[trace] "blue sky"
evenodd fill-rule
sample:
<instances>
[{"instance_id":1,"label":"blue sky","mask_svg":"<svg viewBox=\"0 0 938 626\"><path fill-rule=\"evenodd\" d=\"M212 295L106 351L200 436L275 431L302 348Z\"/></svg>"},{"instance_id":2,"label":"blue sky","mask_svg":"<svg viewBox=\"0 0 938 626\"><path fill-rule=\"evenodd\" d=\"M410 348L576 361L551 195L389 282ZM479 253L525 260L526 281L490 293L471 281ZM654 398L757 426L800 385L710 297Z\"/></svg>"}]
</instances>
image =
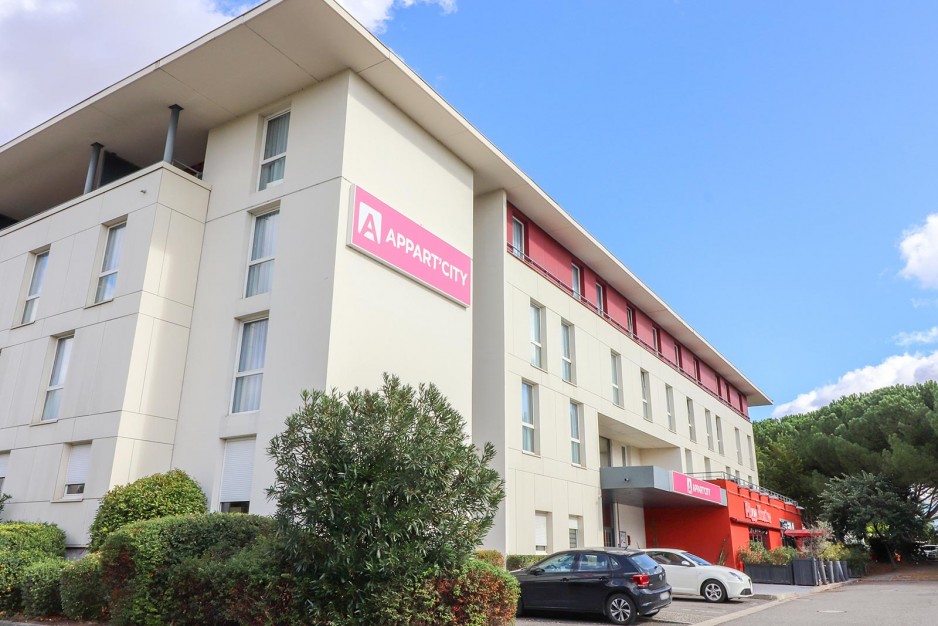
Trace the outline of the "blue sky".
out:
<instances>
[{"instance_id":1,"label":"blue sky","mask_svg":"<svg viewBox=\"0 0 938 626\"><path fill-rule=\"evenodd\" d=\"M532 0L348 1L349 8L433 87L777 403L777 413L812 408L845 393L938 377L938 71L938 2L796 2L616 0L536 2ZM49 93L66 99L55 110L32 106L19 126L0 126L1 143L206 31L240 2L139 1L121 19L148 19L154 33L146 56L110 60L105 52L91 82L73 86L51 80L35 101L51 107ZM72 11L67 21L37 20L19 55L75 29L107 0L38 2ZM26 0L0 0L0 42L24 32ZM61 59L33 69L21 92L61 70ZM175 11L191 11L194 3L205 13L182 30ZM0 61L0 93L10 93L11 62ZM174 19L155 29L149 7ZM0 101L0 116L8 119L20 104ZM772 408L753 410L756 419L771 414ZM99 36L123 36L98 28Z\"/></svg>"}]
</instances>

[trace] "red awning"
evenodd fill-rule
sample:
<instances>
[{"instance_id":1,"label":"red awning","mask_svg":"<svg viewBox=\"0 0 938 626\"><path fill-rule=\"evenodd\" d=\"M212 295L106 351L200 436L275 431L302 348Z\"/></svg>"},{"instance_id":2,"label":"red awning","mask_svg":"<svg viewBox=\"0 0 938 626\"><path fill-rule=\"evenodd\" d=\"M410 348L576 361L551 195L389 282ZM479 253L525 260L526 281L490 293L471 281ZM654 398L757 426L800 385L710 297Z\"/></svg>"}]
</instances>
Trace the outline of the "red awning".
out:
<instances>
[{"instance_id":1,"label":"red awning","mask_svg":"<svg viewBox=\"0 0 938 626\"><path fill-rule=\"evenodd\" d=\"M788 530L784 530L783 534L787 536L794 537L800 537L819 536L824 534L824 531L820 530L800 529L790 529Z\"/></svg>"}]
</instances>

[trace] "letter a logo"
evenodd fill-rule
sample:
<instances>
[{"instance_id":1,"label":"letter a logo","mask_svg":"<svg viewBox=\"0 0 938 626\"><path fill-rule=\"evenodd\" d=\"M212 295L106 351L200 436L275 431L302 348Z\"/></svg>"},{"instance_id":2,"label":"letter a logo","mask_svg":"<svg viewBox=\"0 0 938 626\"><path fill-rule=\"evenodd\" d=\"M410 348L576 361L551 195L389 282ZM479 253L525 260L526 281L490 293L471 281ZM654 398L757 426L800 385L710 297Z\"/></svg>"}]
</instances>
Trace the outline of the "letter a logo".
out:
<instances>
[{"instance_id":1,"label":"letter a logo","mask_svg":"<svg viewBox=\"0 0 938 626\"><path fill-rule=\"evenodd\" d=\"M366 238L377 244L381 244L381 231L382 215L378 211L364 203L360 203L357 228L358 232Z\"/></svg>"}]
</instances>

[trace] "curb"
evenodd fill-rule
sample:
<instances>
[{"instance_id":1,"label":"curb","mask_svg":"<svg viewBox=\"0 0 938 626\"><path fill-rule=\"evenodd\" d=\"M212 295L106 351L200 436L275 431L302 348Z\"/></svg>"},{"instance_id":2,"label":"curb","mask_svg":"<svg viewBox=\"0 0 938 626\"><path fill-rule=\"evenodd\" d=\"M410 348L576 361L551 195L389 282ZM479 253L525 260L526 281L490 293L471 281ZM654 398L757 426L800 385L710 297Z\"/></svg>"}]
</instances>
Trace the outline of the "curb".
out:
<instances>
[{"instance_id":1,"label":"curb","mask_svg":"<svg viewBox=\"0 0 938 626\"><path fill-rule=\"evenodd\" d=\"M765 604L717 617L701 622L694 624L694 626L715 626L757 613L800 597L808 596L812 594L825 592L831 590L850 584L858 583L858 579L852 579L848 581L828 584L816 590L802 593L794 592L775 594L755 594L751 598L771 600Z\"/></svg>"}]
</instances>

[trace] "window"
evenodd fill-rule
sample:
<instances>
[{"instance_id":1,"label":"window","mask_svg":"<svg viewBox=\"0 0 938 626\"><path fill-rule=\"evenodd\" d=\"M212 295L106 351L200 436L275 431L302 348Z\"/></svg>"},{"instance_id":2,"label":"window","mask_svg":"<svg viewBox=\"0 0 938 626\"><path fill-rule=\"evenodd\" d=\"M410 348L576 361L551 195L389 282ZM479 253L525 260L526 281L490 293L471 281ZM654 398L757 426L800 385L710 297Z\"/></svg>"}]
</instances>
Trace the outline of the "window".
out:
<instances>
[{"instance_id":1,"label":"window","mask_svg":"<svg viewBox=\"0 0 938 626\"><path fill-rule=\"evenodd\" d=\"M550 551L549 538L549 513L541 512L535 512L534 521L534 534L535 554L546 554ZM573 558L571 558L570 566L568 571L572 569L572 564ZM576 555L560 555L565 556L573 557Z\"/></svg>"},{"instance_id":2,"label":"window","mask_svg":"<svg viewBox=\"0 0 938 626\"><path fill-rule=\"evenodd\" d=\"M629 460L628 446L621 446L621 466L625 467L630 465Z\"/></svg>"},{"instance_id":3,"label":"window","mask_svg":"<svg viewBox=\"0 0 938 626\"><path fill-rule=\"evenodd\" d=\"M530 338L531 348L530 363L536 367L543 368L543 353L542 336L544 312L543 308L532 302L530 305Z\"/></svg>"},{"instance_id":4,"label":"window","mask_svg":"<svg viewBox=\"0 0 938 626\"><path fill-rule=\"evenodd\" d=\"M84 493L91 459L91 451L92 445L88 443L86 444L72 445L68 447L69 456L66 473L63 498L69 498L78 499L82 497Z\"/></svg>"},{"instance_id":5,"label":"window","mask_svg":"<svg viewBox=\"0 0 938 626\"><path fill-rule=\"evenodd\" d=\"M524 240L524 224L516 218L513 218L512 223L512 252L518 259L523 259L525 255Z\"/></svg>"},{"instance_id":6,"label":"window","mask_svg":"<svg viewBox=\"0 0 938 626\"><path fill-rule=\"evenodd\" d=\"M697 440L696 435L696 429L695 422L694 407L692 399L687 398L686 403L687 407L688 423L689 437L691 441L696 443Z\"/></svg>"},{"instance_id":7,"label":"window","mask_svg":"<svg viewBox=\"0 0 938 626\"><path fill-rule=\"evenodd\" d=\"M605 297L603 285L596 283L596 299L597 309L600 315L605 315Z\"/></svg>"},{"instance_id":8,"label":"window","mask_svg":"<svg viewBox=\"0 0 938 626\"><path fill-rule=\"evenodd\" d=\"M583 465L582 450L582 413L581 406L571 401L569 407L570 427L571 449L571 462L576 465Z\"/></svg>"},{"instance_id":9,"label":"window","mask_svg":"<svg viewBox=\"0 0 938 626\"><path fill-rule=\"evenodd\" d=\"M582 293L581 270L575 263L572 267L572 289L574 297L578 299L582 298Z\"/></svg>"},{"instance_id":10,"label":"window","mask_svg":"<svg viewBox=\"0 0 938 626\"><path fill-rule=\"evenodd\" d=\"M245 292L245 297L250 297L255 295L269 292L271 288L279 218L279 211L272 211L264 214L255 216L253 222L252 243Z\"/></svg>"},{"instance_id":11,"label":"window","mask_svg":"<svg viewBox=\"0 0 938 626\"><path fill-rule=\"evenodd\" d=\"M704 460L704 469L707 474L710 474L712 470L711 461L709 457L705 457Z\"/></svg>"},{"instance_id":12,"label":"window","mask_svg":"<svg viewBox=\"0 0 938 626\"><path fill-rule=\"evenodd\" d=\"M642 399L642 410L644 419L651 421L652 417L650 402L650 383L648 371L642 370L640 372L640 379Z\"/></svg>"},{"instance_id":13,"label":"window","mask_svg":"<svg viewBox=\"0 0 938 626\"><path fill-rule=\"evenodd\" d=\"M695 358L694 359L694 370L695 378L699 384L700 380L701 382L700 364L699 359Z\"/></svg>"},{"instance_id":14,"label":"window","mask_svg":"<svg viewBox=\"0 0 938 626\"><path fill-rule=\"evenodd\" d=\"M284 177L287 142L290 115L289 111L265 119L263 156L261 162L260 180L258 189L263 190L270 186L281 182Z\"/></svg>"},{"instance_id":15,"label":"window","mask_svg":"<svg viewBox=\"0 0 938 626\"><path fill-rule=\"evenodd\" d=\"M634 320L635 318L634 314L634 310L630 307L626 308L627 322L627 329L630 334L634 334L635 331L634 326Z\"/></svg>"},{"instance_id":16,"label":"window","mask_svg":"<svg viewBox=\"0 0 938 626\"><path fill-rule=\"evenodd\" d=\"M653 347L656 354L660 354L660 341L659 332L658 328L653 328Z\"/></svg>"},{"instance_id":17,"label":"window","mask_svg":"<svg viewBox=\"0 0 938 626\"><path fill-rule=\"evenodd\" d=\"M533 385L523 382L522 387L522 449L527 452L536 453L536 434L534 416L534 389Z\"/></svg>"},{"instance_id":18,"label":"window","mask_svg":"<svg viewBox=\"0 0 938 626\"><path fill-rule=\"evenodd\" d=\"M722 424L720 416L716 416L715 419L716 432L717 444L718 450L721 455L725 455L723 436L722 429Z\"/></svg>"},{"instance_id":19,"label":"window","mask_svg":"<svg viewBox=\"0 0 938 626\"><path fill-rule=\"evenodd\" d=\"M569 547L572 549L578 548L582 546L582 518L578 516L570 516L568 522Z\"/></svg>"},{"instance_id":20,"label":"window","mask_svg":"<svg viewBox=\"0 0 938 626\"><path fill-rule=\"evenodd\" d=\"M613 403L619 406L622 406L621 388L621 356L615 352L611 352L611 371L612 399Z\"/></svg>"},{"instance_id":21,"label":"window","mask_svg":"<svg viewBox=\"0 0 938 626\"><path fill-rule=\"evenodd\" d=\"M611 442L608 438L600 436L599 439L599 447L600 467L611 467Z\"/></svg>"},{"instance_id":22,"label":"window","mask_svg":"<svg viewBox=\"0 0 938 626\"><path fill-rule=\"evenodd\" d=\"M741 439L740 432L739 428L734 428L735 440L737 456L737 461L739 465L743 465L743 455L741 443Z\"/></svg>"},{"instance_id":23,"label":"window","mask_svg":"<svg viewBox=\"0 0 938 626\"><path fill-rule=\"evenodd\" d=\"M260 404L268 326L268 319L261 319L256 321L246 322L242 326L241 340L237 370L235 374L234 394L231 413L238 413L258 410Z\"/></svg>"},{"instance_id":24,"label":"window","mask_svg":"<svg viewBox=\"0 0 938 626\"><path fill-rule=\"evenodd\" d=\"M33 322L36 318L39 295L42 288L49 255L48 251L38 253L34 256L33 269L29 286L25 301L21 324L28 324Z\"/></svg>"},{"instance_id":25,"label":"window","mask_svg":"<svg viewBox=\"0 0 938 626\"><path fill-rule=\"evenodd\" d=\"M41 419L44 421L58 419L60 411L62 396L67 376L74 336L59 337L56 343L55 354L49 384L47 388Z\"/></svg>"},{"instance_id":26,"label":"window","mask_svg":"<svg viewBox=\"0 0 938 626\"><path fill-rule=\"evenodd\" d=\"M2 493L4 483L7 472L10 454L9 452L0 453L0 493Z\"/></svg>"},{"instance_id":27,"label":"window","mask_svg":"<svg viewBox=\"0 0 938 626\"><path fill-rule=\"evenodd\" d=\"M669 431L676 432L676 424L674 403L673 392L673 388L669 385L665 385L666 395L666 406Z\"/></svg>"},{"instance_id":28,"label":"window","mask_svg":"<svg viewBox=\"0 0 938 626\"><path fill-rule=\"evenodd\" d=\"M705 417L707 437L707 441L708 449L712 451L714 450L713 430L712 423L711 413L709 409L705 409Z\"/></svg>"},{"instance_id":29,"label":"window","mask_svg":"<svg viewBox=\"0 0 938 626\"><path fill-rule=\"evenodd\" d=\"M749 465L750 469L755 469L755 461L753 444L753 440L751 435L747 435L747 443L748 451Z\"/></svg>"},{"instance_id":30,"label":"window","mask_svg":"<svg viewBox=\"0 0 938 626\"><path fill-rule=\"evenodd\" d=\"M573 359L574 349L574 333L572 325L562 321L561 326L562 368L562 377L564 381L574 383L574 363Z\"/></svg>"},{"instance_id":31,"label":"window","mask_svg":"<svg viewBox=\"0 0 938 626\"><path fill-rule=\"evenodd\" d=\"M674 364L680 369L682 363L681 352L681 348L676 342L674 345Z\"/></svg>"},{"instance_id":32,"label":"window","mask_svg":"<svg viewBox=\"0 0 938 626\"><path fill-rule=\"evenodd\" d=\"M220 508L222 512L228 512L249 513L255 443L255 438L225 440L224 456L220 494Z\"/></svg>"},{"instance_id":33,"label":"window","mask_svg":"<svg viewBox=\"0 0 938 626\"><path fill-rule=\"evenodd\" d=\"M126 222L108 228L104 255L97 285L94 302L98 303L112 300L114 296L121 255Z\"/></svg>"},{"instance_id":34,"label":"window","mask_svg":"<svg viewBox=\"0 0 938 626\"><path fill-rule=\"evenodd\" d=\"M685 449L685 473L693 473L693 457L692 453L690 449Z\"/></svg>"}]
</instances>

